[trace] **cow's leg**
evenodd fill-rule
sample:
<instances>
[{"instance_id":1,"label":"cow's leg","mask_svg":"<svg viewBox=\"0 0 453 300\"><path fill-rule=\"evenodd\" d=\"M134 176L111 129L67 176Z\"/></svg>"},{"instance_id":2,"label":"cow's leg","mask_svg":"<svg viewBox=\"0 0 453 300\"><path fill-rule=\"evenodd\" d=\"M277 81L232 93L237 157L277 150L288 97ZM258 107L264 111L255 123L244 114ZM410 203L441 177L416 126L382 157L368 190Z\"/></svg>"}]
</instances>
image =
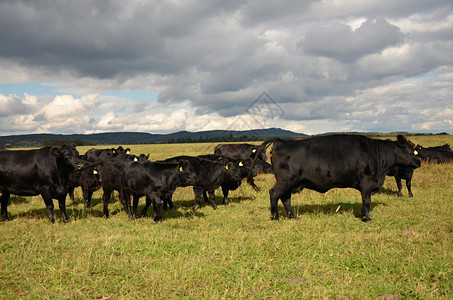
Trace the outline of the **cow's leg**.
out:
<instances>
[{"instance_id":1,"label":"cow's leg","mask_svg":"<svg viewBox=\"0 0 453 300\"><path fill-rule=\"evenodd\" d=\"M7 207L9 201L10 195L10 193L0 191L1 213L2 211L2 221L4 221L8 220Z\"/></svg>"},{"instance_id":2,"label":"cow's leg","mask_svg":"<svg viewBox=\"0 0 453 300\"><path fill-rule=\"evenodd\" d=\"M134 195L133 198L132 214L135 216L137 216L137 211L139 200L139 196Z\"/></svg>"},{"instance_id":3,"label":"cow's leg","mask_svg":"<svg viewBox=\"0 0 453 300\"><path fill-rule=\"evenodd\" d=\"M161 219L162 207L162 200L156 195L153 194L149 196L151 197L152 201L154 208L154 214L153 218L155 222L159 221Z\"/></svg>"},{"instance_id":4,"label":"cow's leg","mask_svg":"<svg viewBox=\"0 0 453 300\"><path fill-rule=\"evenodd\" d=\"M279 220L278 203L278 201L283 193L279 191L277 184L269 190L270 199L271 213L271 219L274 220Z\"/></svg>"},{"instance_id":5,"label":"cow's leg","mask_svg":"<svg viewBox=\"0 0 453 300\"><path fill-rule=\"evenodd\" d=\"M367 222L373 221L372 220L369 215L370 206L371 202L371 192L369 191L363 191L361 192L362 198L362 221Z\"/></svg>"},{"instance_id":6,"label":"cow's leg","mask_svg":"<svg viewBox=\"0 0 453 300\"><path fill-rule=\"evenodd\" d=\"M54 206L52 197L50 193L48 192L44 192L41 194L46 206L48 213L49 221L52 223L56 222L55 221L53 211L54 213Z\"/></svg>"},{"instance_id":7,"label":"cow's leg","mask_svg":"<svg viewBox=\"0 0 453 300\"><path fill-rule=\"evenodd\" d=\"M91 203L93 192L94 191L88 190L86 203L86 207L89 208L91 207Z\"/></svg>"},{"instance_id":8,"label":"cow's leg","mask_svg":"<svg viewBox=\"0 0 453 300\"><path fill-rule=\"evenodd\" d=\"M410 197L414 197L412 192L411 189L411 178L407 178L409 179L406 179L406 185L408 190L409 196Z\"/></svg>"},{"instance_id":9,"label":"cow's leg","mask_svg":"<svg viewBox=\"0 0 453 300\"><path fill-rule=\"evenodd\" d=\"M169 200L171 196L170 197L167 193L166 195L164 195L162 199L163 205L163 210L167 211L169 206Z\"/></svg>"},{"instance_id":10,"label":"cow's leg","mask_svg":"<svg viewBox=\"0 0 453 300\"><path fill-rule=\"evenodd\" d=\"M84 207L86 208L90 208L91 206L91 200L92 192L87 188L82 187L83 196L84 202Z\"/></svg>"},{"instance_id":11,"label":"cow's leg","mask_svg":"<svg viewBox=\"0 0 453 300\"><path fill-rule=\"evenodd\" d=\"M229 189L225 187L222 187L222 191L224 198L223 196L223 200L222 204L224 205L228 205L229 204L228 199Z\"/></svg>"},{"instance_id":12,"label":"cow's leg","mask_svg":"<svg viewBox=\"0 0 453 300\"><path fill-rule=\"evenodd\" d=\"M62 221L66 223L68 220L66 213L66 195L65 195L63 196L62 196L57 199L58 201L61 214L62 217Z\"/></svg>"},{"instance_id":13,"label":"cow's leg","mask_svg":"<svg viewBox=\"0 0 453 300\"><path fill-rule=\"evenodd\" d=\"M148 209L152 202L152 201L149 197L149 196L144 197L146 198L146 202L144 207L141 213L141 217L144 217L146 214Z\"/></svg>"},{"instance_id":14,"label":"cow's leg","mask_svg":"<svg viewBox=\"0 0 453 300\"><path fill-rule=\"evenodd\" d=\"M113 190L103 189L103 208L104 216L105 218L109 218L109 214L108 205L111 197L112 191Z\"/></svg>"},{"instance_id":15,"label":"cow's leg","mask_svg":"<svg viewBox=\"0 0 453 300\"><path fill-rule=\"evenodd\" d=\"M217 206L215 200L215 190L211 190L213 191L208 191L210 200L211 200L211 204L214 210L218 209L217 208ZM205 192L206 194L206 189Z\"/></svg>"},{"instance_id":16,"label":"cow's leg","mask_svg":"<svg viewBox=\"0 0 453 300\"><path fill-rule=\"evenodd\" d=\"M130 194L124 191L120 191L119 196L126 212L127 213L130 220L133 220L134 218L133 214L132 214ZM138 203L138 200L137 201Z\"/></svg>"},{"instance_id":17,"label":"cow's leg","mask_svg":"<svg viewBox=\"0 0 453 300\"><path fill-rule=\"evenodd\" d=\"M287 192L280 197L283 204L287 213L289 219L290 218L296 218L296 216L293 209L291 205L291 192Z\"/></svg>"},{"instance_id":18,"label":"cow's leg","mask_svg":"<svg viewBox=\"0 0 453 300\"><path fill-rule=\"evenodd\" d=\"M198 204L199 204L203 191L203 188L195 187L193 187L194 192L195 196L194 204L192 206L193 209L195 209L197 205Z\"/></svg>"},{"instance_id":19,"label":"cow's leg","mask_svg":"<svg viewBox=\"0 0 453 300\"><path fill-rule=\"evenodd\" d=\"M74 191L75 187L69 187L68 189L68 193L71 200L72 200L73 206L77 206L77 204L75 200L74 193Z\"/></svg>"},{"instance_id":20,"label":"cow's leg","mask_svg":"<svg viewBox=\"0 0 453 300\"><path fill-rule=\"evenodd\" d=\"M398 190L398 197L402 197L402 186L401 177L395 176L395 178Z\"/></svg>"},{"instance_id":21,"label":"cow's leg","mask_svg":"<svg viewBox=\"0 0 453 300\"><path fill-rule=\"evenodd\" d=\"M203 190L203 197L205 202L208 203L209 201L208 197L207 192L204 188Z\"/></svg>"},{"instance_id":22,"label":"cow's leg","mask_svg":"<svg viewBox=\"0 0 453 300\"><path fill-rule=\"evenodd\" d=\"M172 201L172 196L173 192L168 192L164 194L162 198L163 205L163 209L166 210L169 208L171 210L175 209Z\"/></svg>"}]
</instances>

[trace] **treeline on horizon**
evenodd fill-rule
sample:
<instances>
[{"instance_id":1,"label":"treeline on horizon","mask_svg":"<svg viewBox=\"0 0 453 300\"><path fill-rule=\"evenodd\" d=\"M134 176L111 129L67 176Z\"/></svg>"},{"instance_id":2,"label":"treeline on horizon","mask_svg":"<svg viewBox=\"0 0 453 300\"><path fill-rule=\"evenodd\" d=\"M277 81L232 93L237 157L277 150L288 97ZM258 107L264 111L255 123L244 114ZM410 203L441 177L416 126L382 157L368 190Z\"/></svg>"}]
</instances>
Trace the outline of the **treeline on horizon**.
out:
<instances>
[{"instance_id":1,"label":"treeline on horizon","mask_svg":"<svg viewBox=\"0 0 453 300\"><path fill-rule=\"evenodd\" d=\"M72 143L78 146L98 146L102 145L129 144L168 144L191 143L229 142L232 143L261 141L276 135L235 135L231 133L226 135L211 137L213 136L203 136L193 137L189 136L185 137L177 137L155 142L143 141L139 138L136 140L129 139L127 143L113 140L93 141L81 139L57 138L51 138L40 141L36 140L15 140L7 143L0 141L0 149L9 148L20 148L35 147L58 146ZM419 133L397 132L389 132L385 133L381 132L330 132L317 135L345 134L349 134L364 135L370 137L395 137L399 134L406 136L420 136L443 135L450 135L446 132L436 133ZM302 135L297 138L307 138L315 135Z\"/></svg>"}]
</instances>

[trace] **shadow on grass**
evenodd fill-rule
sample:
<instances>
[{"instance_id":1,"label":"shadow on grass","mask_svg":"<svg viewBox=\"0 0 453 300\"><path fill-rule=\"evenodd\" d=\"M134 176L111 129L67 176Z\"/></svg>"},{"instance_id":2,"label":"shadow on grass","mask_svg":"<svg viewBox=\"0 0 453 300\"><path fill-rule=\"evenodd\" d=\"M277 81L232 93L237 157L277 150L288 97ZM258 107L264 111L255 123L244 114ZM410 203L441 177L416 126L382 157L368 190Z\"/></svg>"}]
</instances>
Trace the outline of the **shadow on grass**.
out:
<instances>
[{"instance_id":1,"label":"shadow on grass","mask_svg":"<svg viewBox=\"0 0 453 300\"><path fill-rule=\"evenodd\" d=\"M338 213L352 212L355 217L361 219L362 217L362 203L360 202L353 203L337 202L338 203L318 204L294 205L293 208L296 214L297 215L310 214L317 215L321 214L328 215L334 215ZM370 214L376 206L381 205L388 205L381 202L371 202L370 207ZM279 207L279 214L286 217L286 212L283 207Z\"/></svg>"},{"instance_id":2,"label":"shadow on grass","mask_svg":"<svg viewBox=\"0 0 453 300\"><path fill-rule=\"evenodd\" d=\"M398 192L397 190L393 190L388 188L384 188L384 187L376 194L382 194L389 195L398 196Z\"/></svg>"},{"instance_id":3,"label":"shadow on grass","mask_svg":"<svg viewBox=\"0 0 453 300\"><path fill-rule=\"evenodd\" d=\"M19 196L11 195L9 200L9 204L16 204L29 203L31 202L30 198Z\"/></svg>"}]
</instances>

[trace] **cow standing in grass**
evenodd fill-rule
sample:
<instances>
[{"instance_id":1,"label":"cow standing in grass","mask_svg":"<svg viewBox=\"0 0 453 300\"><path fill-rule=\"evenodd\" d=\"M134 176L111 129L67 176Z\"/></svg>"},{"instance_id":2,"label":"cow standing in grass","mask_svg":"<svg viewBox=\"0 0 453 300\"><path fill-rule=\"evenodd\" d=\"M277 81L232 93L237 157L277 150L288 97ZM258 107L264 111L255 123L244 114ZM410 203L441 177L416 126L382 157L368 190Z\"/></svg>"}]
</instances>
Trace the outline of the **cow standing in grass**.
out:
<instances>
[{"instance_id":1,"label":"cow standing in grass","mask_svg":"<svg viewBox=\"0 0 453 300\"><path fill-rule=\"evenodd\" d=\"M47 209L50 222L55 222L53 213L54 209L53 198L58 200L63 222L67 222L66 207L65 201L68 191L68 182L70 172L82 169L85 163L79 158L79 154L74 144L55 147L46 147L39 149L32 150L0 151L0 197L2 216L2 220L7 220L7 207L11 193L20 196L32 196L41 195L45 203Z\"/></svg>"},{"instance_id":2,"label":"cow standing in grass","mask_svg":"<svg viewBox=\"0 0 453 300\"><path fill-rule=\"evenodd\" d=\"M367 222L371 221L369 214L372 194L379 191L382 186L386 176L391 168L397 164L415 169L421 166L420 160L416 157L413 147L403 136L399 135L396 142L373 139L364 136L354 135L331 135L329 136L319 136L301 140L284 140L275 138L264 141L257 151L263 151L268 145L273 144L271 161L277 182L270 190L271 214L273 220L279 220L278 205L279 198L283 203L289 218L296 218L291 203L291 194L298 192L306 188L324 193L333 188L353 188L361 192L362 200L362 221ZM248 179L249 183L257 189L251 174Z\"/></svg>"},{"instance_id":3,"label":"cow standing in grass","mask_svg":"<svg viewBox=\"0 0 453 300\"><path fill-rule=\"evenodd\" d=\"M188 161L196 175L196 180L189 185L193 186L195 198L192 208L194 208L199 204L204 191L208 192L213 209L217 209L217 205L215 201L215 195L214 193L215 189L219 188L225 180L229 180L239 186L243 178L242 176L243 168L240 164L241 160L235 160L233 161L229 158L218 156L215 158L207 159L202 156L195 157L189 156L179 156L171 158L165 160L165 162L176 162L183 159ZM167 201L171 209L173 205L170 193L164 200L164 209Z\"/></svg>"},{"instance_id":4,"label":"cow standing in grass","mask_svg":"<svg viewBox=\"0 0 453 300\"><path fill-rule=\"evenodd\" d=\"M154 209L154 214L153 218L155 222L161 219L162 203L163 197L169 193L173 193L177 186L186 186L190 185L197 179L191 167L190 163L185 160L180 160L176 163L154 162L147 161L137 162L127 162L124 166L121 176L121 190L120 197L124 197L122 201L129 210L129 217L133 218L136 212L139 197L146 196L146 204L141 215L145 215L147 210L152 202ZM133 214L130 208L130 196L132 195L134 199L134 209Z\"/></svg>"},{"instance_id":5,"label":"cow standing in grass","mask_svg":"<svg viewBox=\"0 0 453 300\"><path fill-rule=\"evenodd\" d=\"M121 177L124 167L127 162L140 161L147 161L150 154L146 155L141 154L138 156L127 154L121 154L113 157L104 161L96 168L99 175L99 179L103 190L103 211L105 218L109 217L108 205L110 201L112 194L115 190L119 192L121 191ZM126 203L122 202L123 205L127 213L130 215L130 208L126 206ZM122 201L122 198L120 194L120 200Z\"/></svg>"}]
</instances>

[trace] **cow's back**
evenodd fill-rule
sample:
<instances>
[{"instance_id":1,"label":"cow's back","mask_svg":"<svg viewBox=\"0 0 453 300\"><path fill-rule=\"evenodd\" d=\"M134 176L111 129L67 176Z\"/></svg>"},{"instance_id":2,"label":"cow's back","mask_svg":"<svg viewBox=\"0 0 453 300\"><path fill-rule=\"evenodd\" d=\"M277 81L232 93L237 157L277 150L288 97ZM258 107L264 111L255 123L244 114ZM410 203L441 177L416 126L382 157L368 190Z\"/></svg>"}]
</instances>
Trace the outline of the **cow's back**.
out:
<instances>
[{"instance_id":1,"label":"cow's back","mask_svg":"<svg viewBox=\"0 0 453 300\"><path fill-rule=\"evenodd\" d=\"M216 146L214 150L214 154L228 157L238 159L244 159L253 158L255 155L257 146L249 144L220 144Z\"/></svg>"},{"instance_id":2,"label":"cow's back","mask_svg":"<svg viewBox=\"0 0 453 300\"><path fill-rule=\"evenodd\" d=\"M285 141L276 141L273 146L271 160L275 176L279 180L293 182L295 187L302 186L322 192L325 192L330 189L336 187L346 187L359 188L360 182L363 176L369 176L378 175L375 145L368 138L364 138L360 136L351 136L333 135L331 136L325 136L315 137L303 140Z\"/></svg>"},{"instance_id":3,"label":"cow's back","mask_svg":"<svg viewBox=\"0 0 453 300\"><path fill-rule=\"evenodd\" d=\"M46 186L54 180L59 180L59 176L55 176L59 170L56 164L56 158L52 155L49 147L31 150L24 150L4 151L0 152L0 189L7 191L13 194L25 196L39 194L39 190L42 186ZM57 185L59 182L55 182Z\"/></svg>"}]
</instances>

